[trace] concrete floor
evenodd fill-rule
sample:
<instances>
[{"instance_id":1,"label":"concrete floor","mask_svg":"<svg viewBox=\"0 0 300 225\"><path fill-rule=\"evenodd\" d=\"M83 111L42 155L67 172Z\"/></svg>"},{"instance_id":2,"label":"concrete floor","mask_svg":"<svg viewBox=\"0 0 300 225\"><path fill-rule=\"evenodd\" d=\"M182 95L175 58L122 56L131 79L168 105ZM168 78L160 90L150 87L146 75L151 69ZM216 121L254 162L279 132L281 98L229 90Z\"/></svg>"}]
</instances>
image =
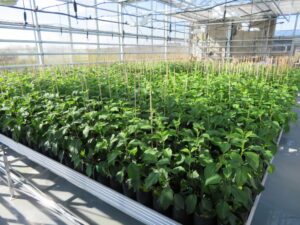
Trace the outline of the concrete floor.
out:
<instances>
[{"instance_id":1,"label":"concrete floor","mask_svg":"<svg viewBox=\"0 0 300 225\"><path fill-rule=\"evenodd\" d=\"M253 218L251 225L300 225L300 108L295 109L298 115L298 118L297 122L291 124L289 132L283 134L279 147L278 153L276 155L273 162L276 168L274 173L268 176L265 185L265 189L262 194ZM298 99L298 104L300 104L300 96Z\"/></svg>"},{"instance_id":2,"label":"concrete floor","mask_svg":"<svg viewBox=\"0 0 300 225\"><path fill-rule=\"evenodd\" d=\"M82 224L120 225L141 225L141 223L108 205L92 195L61 178L42 167L35 164L27 159L18 159L18 155L10 151L8 160L13 162L12 169L19 172L24 178L32 184L34 188L30 187L35 192L42 193L42 198L46 198L46 201L39 200L30 193L17 191L14 199L10 200L9 190L3 179L3 174L0 172L0 224L4 225L8 224L11 225L21 224L32 225L75 224L63 213L59 213L54 209L61 208L66 212L69 213L75 217L80 219ZM0 153L0 160L2 163L2 157ZM53 206L53 201L55 205Z\"/></svg>"}]
</instances>

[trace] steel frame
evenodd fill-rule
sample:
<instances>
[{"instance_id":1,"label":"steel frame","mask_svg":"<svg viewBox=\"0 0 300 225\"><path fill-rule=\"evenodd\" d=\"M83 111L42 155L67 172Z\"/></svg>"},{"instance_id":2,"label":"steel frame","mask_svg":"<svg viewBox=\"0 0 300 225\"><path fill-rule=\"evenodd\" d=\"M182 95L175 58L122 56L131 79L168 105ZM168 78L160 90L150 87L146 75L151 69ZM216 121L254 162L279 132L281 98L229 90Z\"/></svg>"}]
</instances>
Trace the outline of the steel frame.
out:
<instances>
[{"instance_id":1,"label":"steel frame","mask_svg":"<svg viewBox=\"0 0 300 225\"><path fill-rule=\"evenodd\" d=\"M0 29L23 30L33 31L34 36L34 40L26 40L0 39L0 43L30 43L35 44L36 48L35 52L19 53L0 51L0 57L13 56L36 56L37 63L41 65L46 65L45 56L58 55L70 55L69 64L74 63L74 55L95 55L99 64L101 59L98 55L119 55L119 61L124 62L126 55L136 55L137 59L140 54L163 54L165 60L171 59L173 54L180 49L179 54L183 54L189 57L195 51L192 49L195 45L192 40L193 35L192 32L197 26L211 24L228 24L227 39L218 41L219 44L223 42L227 43L225 56L231 59L231 45L235 40L229 40L231 29L229 24L249 21L249 16L251 21L265 21L264 15L273 15L286 17L280 7L282 1L266 0L255 1L255 3L251 3L251 0L232 1L228 0L221 1L217 0L213 1L201 0L191 3L185 0L150 0L149 7L146 7L139 4L143 0L133 1L116 1L109 0L107 4L115 4L118 6L110 8L100 6L105 0L92 0L93 4L79 2L77 7L93 8L94 14L90 19L81 15L77 19L86 20L91 20L96 24L96 28L81 28L72 23L71 17L74 18L73 8L71 8L73 1L69 0L57 0L66 4L66 12L58 12L39 9L36 0L24 0L29 2L30 8L16 7L20 10L31 11L32 22L24 26L23 21L17 22L0 21ZM202 12L212 10L217 6L226 6L232 10L251 5L255 7L256 11L261 11L263 14L248 13L244 10L245 17L227 21L210 20L209 17L203 16ZM67 16L67 23L62 26L40 23L38 14L53 13L63 17ZM60 41L48 40L43 37L44 32L68 34L68 41ZM48 52L46 44L56 46L70 45L70 51ZM272 38L268 37L261 40L257 39L255 41L260 43L261 41L265 43L264 52L268 56L271 48ZM76 35L85 35L87 34L97 39L93 42L75 41ZM126 26L130 25L125 18L125 16L135 21L135 27L134 32L126 31ZM102 22L105 23L117 24L117 31L102 29ZM93 46L96 52L84 51L78 51L75 45L88 46ZM216 48L210 41L196 43L203 49ZM112 18L104 19L100 16L103 12L117 14L117 20ZM101 41L100 37L110 37L118 39L112 43ZM145 24L139 24L139 21L146 16L150 21ZM150 47L152 51L139 49L134 47ZM164 8L155 8L153 3L162 4ZM169 24L172 24L172 35L169 30ZM290 54L294 52L294 45L292 44ZM244 44L253 40L242 40ZM269 17L269 26L272 19L277 19ZM146 33L141 32L143 29L147 30ZM239 51L238 54L243 54L244 51ZM268 35L270 27L267 28ZM263 11L268 8L268 12ZM239 48L245 48L243 45ZM110 47L112 50L108 52Z\"/></svg>"},{"instance_id":2,"label":"steel frame","mask_svg":"<svg viewBox=\"0 0 300 225\"><path fill-rule=\"evenodd\" d=\"M189 31L189 21L179 20L174 21L174 31L175 35L169 45L167 40L168 36L167 32L170 17L163 14L163 18L157 18L154 14L160 12L156 9L154 9L153 2L158 0L151 0L151 8L139 6L138 3L117 3L117 10L100 7L97 5L102 0L94 0L92 5L77 3L82 7L94 8L95 18L98 18L99 10L118 14L118 20L108 19L95 19L96 29L84 29L76 27L76 24L72 24L71 17L67 16L67 26L61 26L39 23L39 14L51 12L44 9L39 9L35 0L24 0L30 2L30 8L26 8L18 7L19 10L26 10L31 12L33 23L29 23L24 26L23 22L18 23L14 22L0 21L0 29L21 30L33 31L35 39L31 40L0 39L0 43L31 43L36 45L36 51L24 52L20 53L11 51L7 52L0 50L0 56L4 57L9 56L36 56L38 64L45 65L45 56L62 55L70 55L69 63L74 64L74 55L96 55L99 62L98 55L119 55L119 59L122 63L125 59L125 55L136 55L137 59L139 54L164 54L165 60L170 55L174 55L177 50L182 47L178 53L189 54L182 51L188 46L185 37ZM64 33L69 35L68 40L64 41L48 40L41 34L45 32ZM124 20L124 16L131 16L136 22L136 27L135 32L126 32L123 26L129 24ZM50 44L56 46L70 45L70 51L49 52L49 49L45 49L45 44ZM87 32L91 36L96 37L96 41L90 42L78 41L74 41L74 35L81 34L86 36ZM106 22L118 25L118 31L109 31L101 29L100 22ZM65 13L58 12L57 15L59 16L73 15L73 10L70 5L73 1L58 0L65 3L68 2ZM139 25L139 20L145 12L151 16L151 22L147 25ZM96 52L84 51L75 49L75 45L88 46L94 46ZM115 37L119 41L110 43L100 42L100 37ZM125 7L131 7L137 9L136 14L123 11ZM138 30L144 28L151 30L149 33L143 34ZM148 50L143 50L137 47L147 47L151 48L151 52ZM154 31L163 31L164 35L157 35ZM157 23L162 23L164 28L157 26ZM131 39L136 39L136 41L126 43ZM3 68L7 66L3 64ZM139 15L137 12L142 12ZM150 40L148 45L147 40Z\"/></svg>"}]
</instances>

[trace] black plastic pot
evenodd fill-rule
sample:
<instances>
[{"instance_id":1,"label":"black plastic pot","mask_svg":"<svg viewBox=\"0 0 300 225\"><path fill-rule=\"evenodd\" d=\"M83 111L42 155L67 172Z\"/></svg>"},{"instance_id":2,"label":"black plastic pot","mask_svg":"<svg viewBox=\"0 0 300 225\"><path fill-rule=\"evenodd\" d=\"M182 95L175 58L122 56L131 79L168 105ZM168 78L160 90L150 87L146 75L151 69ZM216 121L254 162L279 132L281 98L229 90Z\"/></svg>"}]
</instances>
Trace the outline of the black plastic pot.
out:
<instances>
[{"instance_id":1,"label":"black plastic pot","mask_svg":"<svg viewBox=\"0 0 300 225\"><path fill-rule=\"evenodd\" d=\"M106 176L104 176L100 174L96 174L96 180L102 184L106 186L110 186L110 179Z\"/></svg>"},{"instance_id":2,"label":"black plastic pot","mask_svg":"<svg viewBox=\"0 0 300 225\"><path fill-rule=\"evenodd\" d=\"M71 157L65 156L62 161L63 164L68 167L72 168L73 166L72 160L69 158Z\"/></svg>"},{"instance_id":3,"label":"black plastic pot","mask_svg":"<svg viewBox=\"0 0 300 225\"><path fill-rule=\"evenodd\" d=\"M87 176L86 173L86 166L84 165L79 165L79 166L75 168L75 167L74 165L74 170L86 176Z\"/></svg>"},{"instance_id":4,"label":"black plastic pot","mask_svg":"<svg viewBox=\"0 0 300 225\"><path fill-rule=\"evenodd\" d=\"M122 185L123 193L124 195L130 198L135 200L136 198L136 191L135 193L134 189L130 188L132 189L129 188L128 184L124 183Z\"/></svg>"},{"instance_id":5,"label":"black plastic pot","mask_svg":"<svg viewBox=\"0 0 300 225\"><path fill-rule=\"evenodd\" d=\"M44 148L42 150L42 154L46 156L50 156L49 153L49 151Z\"/></svg>"},{"instance_id":6,"label":"black plastic pot","mask_svg":"<svg viewBox=\"0 0 300 225\"><path fill-rule=\"evenodd\" d=\"M137 201L146 206L151 207L152 207L152 196L151 192L143 192L142 190L138 190L140 191L137 191L136 196Z\"/></svg>"},{"instance_id":7,"label":"black plastic pot","mask_svg":"<svg viewBox=\"0 0 300 225\"><path fill-rule=\"evenodd\" d=\"M120 193L122 193L122 186L119 182L112 178L110 178L110 187L116 191Z\"/></svg>"},{"instance_id":8,"label":"black plastic pot","mask_svg":"<svg viewBox=\"0 0 300 225\"><path fill-rule=\"evenodd\" d=\"M193 219L192 215L187 215L185 210L183 209L179 209L179 210L174 207L173 206L172 214L172 218L177 221L184 225L191 225L193 221Z\"/></svg>"},{"instance_id":9,"label":"black plastic pot","mask_svg":"<svg viewBox=\"0 0 300 225\"><path fill-rule=\"evenodd\" d=\"M240 214L243 221L246 223L247 220L249 216L249 213L248 212L244 212Z\"/></svg>"},{"instance_id":10,"label":"black plastic pot","mask_svg":"<svg viewBox=\"0 0 300 225\"><path fill-rule=\"evenodd\" d=\"M172 213L172 208L170 207L166 209L163 209L160 205L158 198L154 196L153 199L153 209L160 213L169 217L171 217Z\"/></svg>"},{"instance_id":11,"label":"black plastic pot","mask_svg":"<svg viewBox=\"0 0 300 225\"><path fill-rule=\"evenodd\" d=\"M217 225L217 221L215 217L206 217L199 215L195 213L193 217L193 225Z\"/></svg>"}]
</instances>

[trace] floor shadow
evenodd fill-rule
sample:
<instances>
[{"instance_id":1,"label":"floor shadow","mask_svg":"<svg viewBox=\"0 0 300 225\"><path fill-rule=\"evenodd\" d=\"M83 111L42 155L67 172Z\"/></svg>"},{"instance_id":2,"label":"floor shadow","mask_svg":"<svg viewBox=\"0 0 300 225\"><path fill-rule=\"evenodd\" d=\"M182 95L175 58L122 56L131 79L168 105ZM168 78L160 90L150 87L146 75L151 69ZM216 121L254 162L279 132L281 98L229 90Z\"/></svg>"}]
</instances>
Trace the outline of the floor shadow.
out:
<instances>
[{"instance_id":1,"label":"floor shadow","mask_svg":"<svg viewBox=\"0 0 300 225\"><path fill-rule=\"evenodd\" d=\"M24 173L24 167L13 166L19 162L15 160L12 168L21 174L45 194L57 203L65 207L66 208L79 218L89 224L101 224L105 225L109 223L109 221L118 221L117 224L132 225L141 225L143 224L109 205L82 189L75 186L66 180L58 176L46 169L27 159L21 158L22 164L29 166ZM15 157L19 157L19 155L13 151L9 151L9 155ZM35 173L30 173L29 168L34 168ZM60 220L58 224L66 224ZM39 179L39 183L35 181Z\"/></svg>"}]
</instances>

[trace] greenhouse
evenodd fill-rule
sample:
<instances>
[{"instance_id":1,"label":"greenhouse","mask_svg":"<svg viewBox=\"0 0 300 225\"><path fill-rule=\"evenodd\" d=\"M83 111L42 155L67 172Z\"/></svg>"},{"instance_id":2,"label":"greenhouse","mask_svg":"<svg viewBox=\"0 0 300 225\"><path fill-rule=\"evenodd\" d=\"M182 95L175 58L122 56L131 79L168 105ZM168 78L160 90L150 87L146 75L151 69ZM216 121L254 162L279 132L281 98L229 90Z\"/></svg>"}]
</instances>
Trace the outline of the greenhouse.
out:
<instances>
[{"instance_id":1,"label":"greenhouse","mask_svg":"<svg viewBox=\"0 0 300 225\"><path fill-rule=\"evenodd\" d=\"M0 224L79 225L251 225L300 225L300 15L300 0L88 0L0 0Z\"/></svg>"}]
</instances>

